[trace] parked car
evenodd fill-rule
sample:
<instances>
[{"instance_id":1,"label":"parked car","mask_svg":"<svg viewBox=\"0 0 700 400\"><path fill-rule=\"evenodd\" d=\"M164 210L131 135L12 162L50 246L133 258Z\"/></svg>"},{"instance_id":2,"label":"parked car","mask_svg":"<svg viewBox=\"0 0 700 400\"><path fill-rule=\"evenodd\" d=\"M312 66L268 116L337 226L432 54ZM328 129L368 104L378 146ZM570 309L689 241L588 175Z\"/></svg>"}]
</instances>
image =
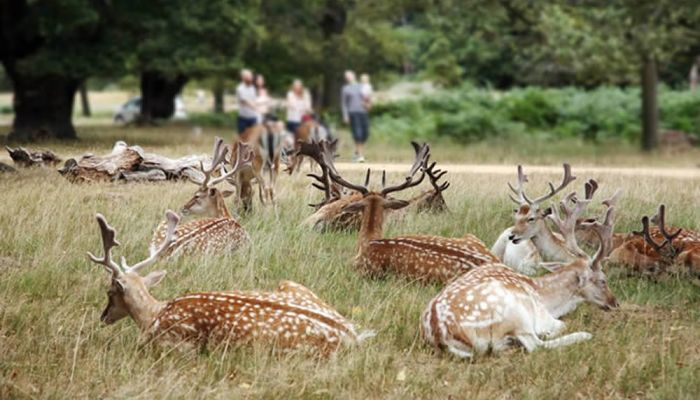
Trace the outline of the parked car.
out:
<instances>
[{"instance_id":1,"label":"parked car","mask_svg":"<svg viewBox=\"0 0 700 400\"><path fill-rule=\"evenodd\" d=\"M132 122L138 117L141 107L141 96L132 97L132 98L116 109L113 118L114 123L120 124L124 124ZM175 105L175 111L172 118L176 120L182 120L187 118L187 114L184 103L181 97L177 96L174 101Z\"/></svg>"}]
</instances>

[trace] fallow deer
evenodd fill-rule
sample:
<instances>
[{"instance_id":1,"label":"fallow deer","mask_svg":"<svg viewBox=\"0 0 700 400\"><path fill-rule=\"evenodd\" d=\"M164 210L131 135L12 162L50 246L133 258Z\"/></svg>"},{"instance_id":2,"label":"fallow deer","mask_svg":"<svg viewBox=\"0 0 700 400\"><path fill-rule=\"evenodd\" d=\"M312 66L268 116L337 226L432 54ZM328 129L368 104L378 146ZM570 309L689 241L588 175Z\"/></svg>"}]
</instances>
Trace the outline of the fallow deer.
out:
<instances>
[{"instance_id":1,"label":"fallow deer","mask_svg":"<svg viewBox=\"0 0 700 400\"><path fill-rule=\"evenodd\" d=\"M543 261L571 261L583 255L582 250L575 243L575 222L584 210L597 188L597 182L593 180L586 181L586 199L575 199L575 193L569 194L561 204L562 210L566 215L564 220L559 219L554 208L543 208L542 204L560 192L577 178L571 174L570 164L563 164L564 173L561 183L555 188L553 184L549 183L549 193L532 200L525 194L524 184L528 182L528 177L524 174L522 166L518 165L518 178L516 186L508 183L509 188L516 196L510 195L511 200L520 206L514 212L514 225L501 233L491 250L497 256L507 265L519 272L530 275L534 273ZM547 220L553 220L563 230L560 236L552 231L547 224ZM569 203L574 203L573 208Z\"/></svg>"},{"instance_id":2,"label":"fallow deer","mask_svg":"<svg viewBox=\"0 0 700 400\"><path fill-rule=\"evenodd\" d=\"M388 209L399 209L408 205L407 201L389 198L389 194L401 191L419 185L425 175L426 161L429 155L429 148L425 143L416 154L414 163L403 183L393 186L386 186L386 173L382 177L382 190L378 192L368 190L370 173L368 169L364 185L353 184L342 178L328 158L327 153L323 153L325 163L328 167L328 173L332 180L342 186L362 194L363 198L345 206L343 211L362 212L362 223L359 233L357 254L355 258L354 265L357 269L369 275L382 275L389 272L423 281L432 281L445 282L473 268L484 264L498 261L478 238L472 235L466 235L461 238L448 238L436 236L418 235L389 238L382 238L384 211ZM420 178L414 178L420 169Z\"/></svg>"},{"instance_id":3,"label":"fallow deer","mask_svg":"<svg viewBox=\"0 0 700 400\"><path fill-rule=\"evenodd\" d=\"M452 281L430 302L422 315L420 325L423 338L436 349L446 349L454 355L464 358L491 350L497 353L518 341L529 353L540 347L551 348L563 346L590 339L592 335L586 332L578 332L555 338L566 326L558 318L574 310L580 302L586 301L607 310L618 308L618 302L608 287L602 264L609 250L606 244L612 232L613 207L607 210L604 222L588 222L597 235L600 245L593 257L581 257L544 276L533 278L515 272L503 264L495 263L476 268Z\"/></svg>"},{"instance_id":4,"label":"fallow deer","mask_svg":"<svg viewBox=\"0 0 700 400\"><path fill-rule=\"evenodd\" d=\"M254 158L251 164L234 175L233 182L236 186L238 199L244 212L252 211L253 193L253 180L258 184L259 199L263 205L267 202L274 203L274 187L279 173L282 131L278 124L272 123L254 125L239 135L232 145L231 164L235 165L238 146L243 143L247 144L254 152Z\"/></svg>"},{"instance_id":5,"label":"fallow deer","mask_svg":"<svg viewBox=\"0 0 700 400\"><path fill-rule=\"evenodd\" d=\"M231 215L225 203L225 197L229 196L232 192L219 190L215 187L250 164L253 158L253 150L244 143L240 144L237 149L238 154L233 169L217 177L212 177L213 172L225 163L225 158L228 148L223 145L223 140L216 137L211 165L208 169L201 165L204 178L198 182L199 187L192 198L184 205L181 211L183 215L204 215L205 217L178 226L176 238L162 254L171 257L182 255L223 253L236 250L250 242L249 235L236 219ZM164 221L155 231L150 247L152 252L156 250L166 237L166 225Z\"/></svg>"},{"instance_id":6,"label":"fallow deer","mask_svg":"<svg viewBox=\"0 0 700 400\"><path fill-rule=\"evenodd\" d=\"M687 272L693 275L700 275L700 233L685 229L666 226L665 217L665 205L661 204L656 215L650 219L647 215L642 218L642 230L633 232L629 235L624 235L619 244L610 255L611 262L632 267L635 272L645 275L655 275L670 272L674 273ZM650 227L650 222L656 223L657 227Z\"/></svg>"},{"instance_id":7,"label":"fallow deer","mask_svg":"<svg viewBox=\"0 0 700 400\"><path fill-rule=\"evenodd\" d=\"M204 346L208 344L236 345L257 342L269 343L279 350L308 349L326 355L338 349L345 344L356 344L373 335L372 332L357 333L353 324L321 300L311 291L298 283L284 281L273 292L245 291L211 292L189 294L167 301L156 300L149 292L149 288L160 282L165 275L165 271L154 271L143 277L137 272L155 261L176 239L175 232L180 217L168 210L166 236L160 247L146 259L130 267L122 257L121 266L111 259L111 250L118 245L115 229L109 225L102 214L95 215L102 235L104 256L100 258L88 252L90 260L105 267L111 274L111 283L108 293L108 304L101 317L103 323L112 324L127 316L132 318L148 340L173 345L188 343Z\"/></svg>"},{"instance_id":8,"label":"fallow deer","mask_svg":"<svg viewBox=\"0 0 700 400\"><path fill-rule=\"evenodd\" d=\"M426 190L413 198L409 200L412 208L419 212L425 211L434 212L443 212L449 210L443 196L443 192L450 186L450 182L439 183L439 180L448 172L439 169L435 169L436 162L432 162L426 167L425 171L433 188ZM412 142L413 146L417 146L416 142Z\"/></svg>"}]
</instances>

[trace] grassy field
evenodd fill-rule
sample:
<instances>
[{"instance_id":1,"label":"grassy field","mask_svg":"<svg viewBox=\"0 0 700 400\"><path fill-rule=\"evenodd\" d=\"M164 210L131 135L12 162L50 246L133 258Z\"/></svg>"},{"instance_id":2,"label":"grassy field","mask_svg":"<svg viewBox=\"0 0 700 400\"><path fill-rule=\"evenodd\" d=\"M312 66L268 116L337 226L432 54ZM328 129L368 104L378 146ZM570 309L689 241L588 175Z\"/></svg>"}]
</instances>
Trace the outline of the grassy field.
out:
<instances>
[{"instance_id":1,"label":"grassy field","mask_svg":"<svg viewBox=\"0 0 700 400\"><path fill-rule=\"evenodd\" d=\"M467 362L436 354L422 343L418 331L418 318L427 302L440 290L440 286L423 286L401 279L366 280L353 271L350 263L355 252L356 234L319 234L297 226L312 210L305 205L320 196L303 175L280 178L277 207L257 207L242 220L254 243L252 257L237 256L182 259L154 267L168 270L167 278L152 293L160 300L195 291L242 289L273 290L281 279L303 283L364 329L375 329L379 334L361 347L346 350L325 361L298 354L279 356L260 348L185 354L138 346L138 328L128 319L107 327L98 320L106 301L107 273L87 260L85 252L101 248L94 214L101 211L118 231L122 245L117 253L133 261L145 257L151 234L167 208L178 210L195 190L190 183L72 185L50 169L33 169L0 178L0 398L342 398L696 398L700 384L700 289L681 276L657 282L627 277L611 265L608 279L622 305L619 311L606 313L585 304L565 318L568 332L587 330L595 335L592 341L560 349L526 354L516 349L497 357L486 356ZM511 220L505 175L448 174L452 185L445 195L452 213L440 215L409 215L404 221L388 226L387 235L422 233L452 236L474 233L490 245ZM668 203L670 223L700 230L700 182L696 179L634 178L600 174L601 198L622 187L625 194L620 206L618 230L638 229L639 215L652 212L660 201ZM526 149L494 150L483 145L464 149L443 142L432 149L437 161L509 163L518 160L554 164L566 157L576 165L608 163L689 166L698 158L638 155L631 148L608 149L585 147L575 152L558 145L541 149L529 159ZM174 156L209 151L215 130L196 137L187 126L147 130L80 127L80 142L50 144L59 154L104 153L117 138L144 146L147 150ZM401 146L375 146L369 156L374 160L409 160L413 154L409 144ZM533 186L543 188L550 175L532 174ZM340 150L347 160L349 147ZM359 171L348 175L359 179Z\"/></svg>"}]
</instances>

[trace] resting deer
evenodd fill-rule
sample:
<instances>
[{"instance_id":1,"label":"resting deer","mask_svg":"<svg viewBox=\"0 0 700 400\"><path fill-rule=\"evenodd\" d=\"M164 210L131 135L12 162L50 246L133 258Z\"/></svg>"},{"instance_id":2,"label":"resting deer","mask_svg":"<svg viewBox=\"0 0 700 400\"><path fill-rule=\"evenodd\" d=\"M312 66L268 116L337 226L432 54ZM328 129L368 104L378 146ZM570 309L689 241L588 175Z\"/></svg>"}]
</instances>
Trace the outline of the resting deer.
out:
<instances>
[{"instance_id":1,"label":"resting deer","mask_svg":"<svg viewBox=\"0 0 700 400\"><path fill-rule=\"evenodd\" d=\"M430 302L421 317L421 332L424 339L436 349L446 349L456 356L465 358L490 350L498 352L518 341L529 353L540 347L551 348L563 346L590 339L592 335L586 332L578 332L552 339L543 339L556 337L566 326L559 318L575 309L579 303L586 301L607 310L618 308L618 302L608 287L602 265L608 250L607 244L612 233L613 207L607 209L604 222L587 222L598 237L599 248L593 257L581 257L560 267L552 273L536 278L532 278L515 272L505 265L495 263L476 268L452 281Z\"/></svg>"},{"instance_id":2,"label":"resting deer","mask_svg":"<svg viewBox=\"0 0 700 400\"><path fill-rule=\"evenodd\" d=\"M149 292L149 288L160 282L165 275L165 271L154 271L143 277L137 272L155 261L176 240L175 231L180 217L168 210L166 236L160 247L146 259L132 266L127 265L123 257L121 267L111 258L111 250L120 244L115 240L116 233L101 214L96 215L102 236L104 256L100 258L88 252L89 258L94 262L104 266L111 275L111 283L108 293L108 304L101 317L104 323L111 324L129 315L133 319L147 339L166 344L178 344L187 342L203 346L209 344L242 344L258 341L269 343L281 350L308 348L326 355L338 349L342 344L355 344L371 336L371 332L357 334L354 325L321 300L307 288L297 283L284 281L273 292L239 291L194 293L166 301L156 300Z\"/></svg>"},{"instance_id":3,"label":"resting deer","mask_svg":"<svg viewBox=\"0 0 700 400\"><path fill-rule=\"evenodd\" d=\"M472 235L466 235L462 238L447 238L436 236L420 235L382 238L384 211L388 209L399 209L408 205L407 201L390 198L389 194L398 192L420 184L425 175L425 164L429 154L429 148L425 143L416 155L414 163L402 184L386 187L386 174L382 176L382 191L376 192L368 190L370 173L368 169L364 185L352 184L341 177L335 169L327 153L323 153L324 159L329 175L333 181L342 186L362 194L362 198L345 206L343 211L362 212L362 223L359 233L357 254L354 263L356 268L370 275L382 275L389 272L423 281L432 281L445 282L475 267L488 263L499 261L489 251L479 239ZM422 171L418 180L414 177L420 169Z\"/></svg>"},{"instance_id":4,"label":"resting deer","mask_svg":"<svg viewBox=\"0 0 700 400\"><path fill-rule=\"evenodd\" d=\"M650 219L647 215L642 218L642 230L634 232L630 235L626 235L612 252L610 256L610 261L618 264L629 265L637 272L645 274L656 274L668 272L688 272L694 275L700 275L700 233L681 228L667 227L665 220L665 205L661 204L656 215ZM656 223L657 227L651 229L650 222Z\"/></svg>"},{"instance_id":5,"label":"resting deer","mask_svg":"<svg viewBox=\"0 0 700 400\"><path fill-rule=\"evenodd\" d=\"M419 212L427 211L430 212L443 212L449 210L443 196L443 192L450 186L450 182L439 183L439 180L448 172L439 169L435 169L436 162L432 162L425 168L425 172L433 188L425 191L409 200L412 208ZM416 152L420 151L420 146L415 142L411 142Z\"/></svg>"},{"instance_id":6,"label":"resting deer","mask_svg":"<svg viewBox=\"0 0 700 400\"><path fill-rule=\"evenodd\" d=\"M576 220L585 209L597 187L597 181L589 180L586 184L586 199L574 199L575 193L568 195L561 206L566 218L562 220L553 208L542 208L542 204L560 192L576 179L571 173L571 168L569 164L563 164L564 174L561 182L556 189L550 181L548 193L532 200L526 195L523 185L529 181L524 173L522 166L518 165L518 180L515 186L508 183L509 188L516 196L510 195L511 200L520 206L514 212L514 225L501 233L491 250L497 256L507 265L519 272L527 274L534 274L537 268L544 261L571 261L584 254L576 244L574 232ZM554 220L556 224L562 231L563 237L554 233L547 224L548 219ZM575 201L573 208L568 204Z\"/></svg>"},{"instance_id":7,"label":"resting deer","mask_svg":"<svg viewBox=\"0 0 700 400\"><path fill-rule=\"evenodd\" d=\"M198 182L199 186L193 197L184 205L181 211L183 215L204 215L204 218L198 219L179 226L176 233L177 237L162 254L166 256L177 256L181 255L223 253L236 250L250 242L250 238L245 230L230 213L225 203L225 197L229 196L232 192L219 190L215 187L235 174L241 169L249 165L253 158L253 152L247 144L242 143L237 149L238 155L233 169L217 177L212 177L213 172L225 163L225 158L228 148L223 145L223 140L217 137L215 142L211 166L207 169L200 165L205 178ZM166 225L164 221L155 231L151 243L151 251L155 251L164 240L166 236Z\"/></svg>"}]
</instances>

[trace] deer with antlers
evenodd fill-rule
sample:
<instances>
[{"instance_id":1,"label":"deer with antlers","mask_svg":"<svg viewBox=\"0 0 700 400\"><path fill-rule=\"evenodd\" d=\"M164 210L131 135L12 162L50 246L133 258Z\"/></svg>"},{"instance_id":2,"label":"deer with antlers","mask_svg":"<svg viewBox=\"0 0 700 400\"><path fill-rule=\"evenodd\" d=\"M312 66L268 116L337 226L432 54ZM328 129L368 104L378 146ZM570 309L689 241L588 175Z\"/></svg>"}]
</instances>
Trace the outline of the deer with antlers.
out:
<instances>
[{"instance_id":1,"label":"deer with antlers","mask_svg":"<svg viewBox=\"0 0 700 400\"><path fill-rule=\"evenodd\" d=\"M642 218L642 230L634 231L630 234L618 234L619 238L614 245L614 249L610 255L610 261L619 264L631 266L635 271L647 275L652 275L669 272L688 272L694 275L700 275L700 233L681 228L667 227L665 219L666 206L662 203L658 209L657 214L650 219L647 215ZM655 223L657 227L651 227L649 223Z\"/></svg>"},{"instance_id":2,"label":"deer with antlers","mask_svg":"<svg viewBox=\"0 0 700 400\"><path fill-rule=\"evenodd\" d=\"M270 343L278 350L310 349L325 356L346 344L355 344L374 334L370 332L358 334L353 324L324 302L308 289L300 284L288 281L282 282L274 292L246 291L212 292L190 294L167 301L156 300L149 292L149 288L160 282L165 275L165 271L156 271L142 277L138 271L152 264L177 238L175 229L180 218L170 210L166 214L167 226L165 239L157 250L146 259L132 266L128 265L123 257L120 265L111 259L111 251L118 244L115 230L100 213L96 217L102 236L104 256L98 257L88 252L90 260L105 267L111 275L111 284L108 290L108 304L101 317L104 323L111 324L129 315L133 319L147 339L166 344L194 343L202 346L219 343L236 345L259 341Z\"/></svg>"},{"instance_id":3,"label":"deer with antlers","mask_svg":"<svg viewBox=\"0 0 700 400\"><path fill-rule=\"evenodd\" d=\"M426 164L429 154L429 145L423 144L417 153L412 167L401 184L390 186L386 186L386 173L382 175L382 190L378 192L368 190L370 173L368 169L364 185L353 184L341 177L333 165L328 153L323 152L323 159L331 179L339 185L362 194L362 198L345 206L343 211L362 212L362 221L359 233L357 254L354 263L357 269L369 275L382 275L389 272L423 281L432 281L445 282L475 267L488 263L498 261L478 238L472 235L466 235L461 238L451 238L423 235L403 236L391 238L383 238L384 211L388 209L398 209L408 206L408 201L393 199L389 195L418 185L424 179ZM414 178L420 169L420 178Z\"/></svg>"},{"instance_id":4,"label":"deer with antlers","mask_svg":"<svg viewBox=\"0 0 700 400\"><path fill-rule=\"evenodd\" d=\"M593 257L585 256L560 265L554 272L537 278L532 278L518 273L503 264L495 263L476 268L452 281L429 303L422 315L420 325L423 338L436 349L445 349L458 357L465 358L490 350L498 352L518 342L529 352L539 348L555 348L590 339L592 335L586 332L579 332L557 337L566 325L558 318L572 311L582 302L586 301L606 310L618 308L618 302L608 286L602 265L609 250L608 244L613 228L613 208L609 207L603 222L586 222L598 237L599 248Z\"/></svg>"},{"instance_id":5,"label":"deer with antlers","mask_svg":"<svg viewBox=\"0 0 700 400\"><path fill-rule=\"evenodd\" d=\"M225 203L225 198L233 192L219 190L216 186L233 176L241 169L249 166L253 158L253 152L247 144L243 143L238 146L236 162L229 172L224 171L219 177L212 177L216 170L223 166L228 149L223 143L223 139L216 137L211 165L207 168L200 164L204 178L196 182L199 186L193 197L184 205L181 211L183 215L204 215L204 217L178 226L175 239L163 252L163 256L177 256L181 255L223 253L236 250L250 242L250 238L246 231L230 213ZM150 248L153 253L166 238L167 221L160 224L154 233Z\"/></svg>"},{"instance_id":6,"label":"deer with antlers","mask_svg":"<svg viewBox=\"0 0 700 400\"><path fill-rule=\"evenodd\" d=\"M288 159L288 166L287 171L290 175L299 171L303 162L304 158L308 158L311 169L313 169L313 161L317 161L312 154L308 154L305 150L309 149L307 145L312 145L324 141L332 141L329 133L326 127L319 122L313 119L309 119L301 124L294 134L295 139L294 147L294 151L289 154Z\"/></svg>"},{"instance_id":7,"label":"deer with antlers","mask_svg":"<svg viewBox=\"0 0 700 400\"><path fill-rule=\"evenodd\" d=\"M516 186L508 183L509 188L516 196L510 195L511 200L519 206L514 211L514 225L501 233L491 250L497 256L507 265L519 272L530 275L534 273L543 261L561 262L572 261L585 254L577 245L575 236L576 222L584 212L598 187L597 181L590 179L585 185L585 199L577 198L575 192L566 196L559 206L564 218L561 218L556 208L549 207L545 208L541 205L563 190L577 178L572 175L570 164L563 164L564 173L560 184L556 187L550 181L548 193L531 200L524 191L524 186L529 180L524 173L522 166L518 165L518 178ZM552 221L559 230L559 235L547 225L547 221Z\"/></svg>"}]
</instances>

